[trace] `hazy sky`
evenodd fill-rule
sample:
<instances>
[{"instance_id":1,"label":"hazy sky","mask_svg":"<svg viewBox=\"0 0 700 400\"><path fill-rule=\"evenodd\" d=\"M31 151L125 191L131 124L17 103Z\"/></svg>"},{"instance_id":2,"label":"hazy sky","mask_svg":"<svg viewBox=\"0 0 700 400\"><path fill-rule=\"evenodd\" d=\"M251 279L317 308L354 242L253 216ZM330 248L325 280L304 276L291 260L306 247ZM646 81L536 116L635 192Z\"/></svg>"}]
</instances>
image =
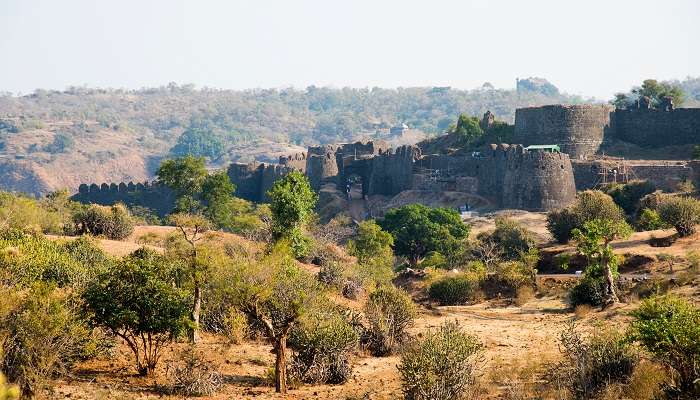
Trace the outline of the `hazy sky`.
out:
<instances>
[{"instance_id":1,"label":"hazy sky","mask_svg":"<svg viewBox=\"0 0 700 400\"><path fill-rule=\"evenodd\" d=\"M36 88L63 89L71 85L135 88L164 85L171 81L221 88L241 88L321 85L362 87L439 86L474 88L488 81L500 88L514 87L516 77L543 76L568 93L606 98L649 77L664 79L700 76L700 0L567 0L535 1L514 0L452 1L430 0L255 0L247 1L219 0L0 0L0 91L29 93Z\"/></svg>"}]
</instances>

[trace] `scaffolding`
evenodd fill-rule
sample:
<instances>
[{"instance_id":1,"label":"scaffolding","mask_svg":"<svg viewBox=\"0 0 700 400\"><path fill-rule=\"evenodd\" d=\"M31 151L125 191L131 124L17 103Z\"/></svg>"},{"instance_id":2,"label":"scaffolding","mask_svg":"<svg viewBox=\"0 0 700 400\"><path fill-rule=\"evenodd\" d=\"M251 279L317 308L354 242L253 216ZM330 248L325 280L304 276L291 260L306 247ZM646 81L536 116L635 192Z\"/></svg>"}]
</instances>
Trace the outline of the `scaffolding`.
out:
<instances>
[{"instance_id":1,"label":"scaffolding","mask_svg":"<svg viewBox=\"0 0 700 400\"><path fill-rule=\"evenodd\" d=\"M607 160L601 160L597 170L598 180L597 178L596 188L607 184L627 183L631 180L634 180L634 173L628 165L627 161L623 159L611 161Z\"/></svg>"}]
</instances>

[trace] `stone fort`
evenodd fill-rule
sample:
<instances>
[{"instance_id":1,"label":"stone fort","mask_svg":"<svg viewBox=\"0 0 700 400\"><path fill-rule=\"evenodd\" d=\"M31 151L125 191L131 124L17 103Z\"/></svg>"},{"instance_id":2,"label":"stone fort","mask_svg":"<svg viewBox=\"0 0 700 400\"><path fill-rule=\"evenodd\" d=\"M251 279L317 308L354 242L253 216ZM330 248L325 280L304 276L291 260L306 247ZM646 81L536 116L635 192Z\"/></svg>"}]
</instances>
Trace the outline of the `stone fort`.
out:
<instances>
[{"instance_id":1,"label":"stone fort","mask_svg":"<svg viewBox=\"0 0 700 400\"><path fill-rule=\"evenodd\" d=\"M664 189L672 189L682 180L700 178L700 163L688 160L628 160L599 156L601 147L605 142L620 141L643 147L700 144L700 109L674 109L672 105L659 109L641 107L625 110L615 110L611 105L553 105L516 109L513 141L518 145L494 144L469 152L459 151L448 154L424 154L418 144L392 148L382 141L331 144L309 147L307 152L282 156L277 164L253 162L248 164L234 163L228 166L228 176L237 187L236 196L256 202L265 202L267 192L276 180L295 170L305 173L315 191L334 191L343 198L347 182L360 182L362 196L395 196L405 191L456 192L472 194L486 200L490 208L508 208L532 211L546 211L568 205L575 199L576 191L623 179L647 179ZM120 201L156 209L159 214L167 213L174 201L167 189L157 184L81 185L75 198L83 202L110 204ZM481 125L487 130L494 117L487 111ZM546 147L535 145L558 145L561 151Z\"/></svg>"}]
</instances>

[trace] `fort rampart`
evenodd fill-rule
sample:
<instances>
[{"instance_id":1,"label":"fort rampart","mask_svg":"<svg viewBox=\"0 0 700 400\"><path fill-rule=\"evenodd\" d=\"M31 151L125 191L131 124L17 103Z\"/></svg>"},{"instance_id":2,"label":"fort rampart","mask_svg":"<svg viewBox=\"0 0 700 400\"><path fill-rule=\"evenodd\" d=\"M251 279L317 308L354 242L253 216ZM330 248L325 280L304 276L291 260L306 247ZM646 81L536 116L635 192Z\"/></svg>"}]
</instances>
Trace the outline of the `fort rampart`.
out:
<instances>
[{"instance_id":1,"label":"fort rampart","mask_svg":"<svg viewBox=\"0 0 700 400\"><path fill-rule=\"evenodd\" d=\"M613 113L612 122L611 138L639 145L645 147L654 147L675 145L700 144L700 108L680 108L672 110L646 109L617 110Z\"/></svg>"},{"instance_id":2,"label":"fort rampart","mask_svg":"<svg viewBox=\"0 0 700 400\"><path fill-rule=\"evenodd\" d=\"M589 157L596 153L610 127L610 115L613 109L610 105L549 105L540 107L521 108L516 110L514 141L525 145L556 144L561 147L561 151L570 155L572 159L581 159Z\"/></svg>"},{"instance_id":3,"label":"fort rampart","mask_svg":"<svg viewBox=\"0 0 700 400\"><path fill-rule=\"evenodd\" d=\"M72 196L73 200L86 204L92 203L106 205L111 205L119 203L123 203L128 206L139 206L148 208L152 210L161 217L166 215L174 208L175 202L175 196L171 189L167 187L154 182L135 183L131 182L126 183L122 182L118 184L113 183L109 184L105 183L98 185L94 183L89 185L83 184L79 185L78 193Z\"/></svg>"}]
</instances>

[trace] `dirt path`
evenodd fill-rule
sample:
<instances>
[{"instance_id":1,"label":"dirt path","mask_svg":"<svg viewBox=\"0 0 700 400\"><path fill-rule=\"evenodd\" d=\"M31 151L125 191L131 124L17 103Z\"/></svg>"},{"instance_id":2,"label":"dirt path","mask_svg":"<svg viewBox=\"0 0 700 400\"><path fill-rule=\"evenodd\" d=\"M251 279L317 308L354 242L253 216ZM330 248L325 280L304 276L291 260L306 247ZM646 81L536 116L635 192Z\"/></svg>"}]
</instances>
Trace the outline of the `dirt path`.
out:
<instances>
[{"instance_id":1,"label":"dirt path","mask_svg":"<svg viewBox=\"0 0 700 400\"><path fill-rule=\"evenodd\" d=\"M350 194L350 199L348 203L350 217L354 220L359 221L363 221L368 217L368 212L367 201L363 199L361 185L355 184L352 188Z\"/></svg>"}]
</instances>

